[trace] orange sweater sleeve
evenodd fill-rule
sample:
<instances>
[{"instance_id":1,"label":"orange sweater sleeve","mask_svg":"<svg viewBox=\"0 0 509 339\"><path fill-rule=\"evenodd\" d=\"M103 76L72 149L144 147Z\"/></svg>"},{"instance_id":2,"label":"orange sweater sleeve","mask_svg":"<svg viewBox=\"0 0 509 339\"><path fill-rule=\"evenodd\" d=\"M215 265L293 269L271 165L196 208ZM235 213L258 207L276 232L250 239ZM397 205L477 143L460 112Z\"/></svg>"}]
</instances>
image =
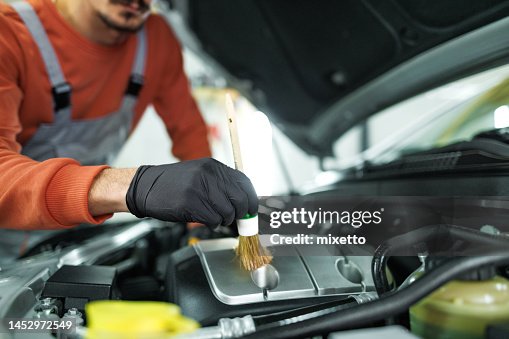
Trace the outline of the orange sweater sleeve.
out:
<instances>
[{"instance_id":1,"label":"orange sweater sleeve","mask_svg":"<svg viewBox=\"0 0 509 339\"><path fill-rule=\"evenodd\" d=\"M88 211L88 192L94 178L105 166L85 167L71 159L53 159L42 162L38 162L19 154L21 147L16 140L16 136L21 130L18 111L23 99L23 92L19 85L19 80L22 73L25 60L19 44L14 34L2 14L0 14L0 71L0 227L22 229L51 229L67 227L84 222L97 224L105 220L108 216L97 218L92 217Z\"/></svg>"},{"instance_id":2,"label":"orange sweater sleeve","mask_svg":"<svg viewBox=\"0 0 509 339\"><path fill-rule=\"evenodd\" d=\"M204 157L210 157L211 153L207 135L207 127L194 99L191 94L189 84L183 69L183 63L182 52L179 43L171 30L161 17L154 23L161 27L153 30L162 35L161 39L162 43L158 44L157 48L161 50L157 60L161 68L162 80L153 103L158 114L162 119L172 140L172 153L181 160L189 160Z\"/></svg>"}]
</instances>

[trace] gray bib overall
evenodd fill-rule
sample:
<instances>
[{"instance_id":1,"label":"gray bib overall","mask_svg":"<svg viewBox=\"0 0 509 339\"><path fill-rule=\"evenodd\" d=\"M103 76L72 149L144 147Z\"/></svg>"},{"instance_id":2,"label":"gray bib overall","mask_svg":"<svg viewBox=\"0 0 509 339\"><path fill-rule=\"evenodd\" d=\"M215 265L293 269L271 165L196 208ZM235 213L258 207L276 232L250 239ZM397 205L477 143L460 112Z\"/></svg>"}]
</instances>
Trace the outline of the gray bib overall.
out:
<instances>
[{"instance_id":1,"label":"gray bib overall","mask_svg":"<svg viewBox=\"0 0 509 339\"><path fill-rule=\"evenodd\" d=\"M131 126L138 95L143 85L146 54L146 39L145 30L141 29L137 34L137 47L129 80L119 110L99 118L82 120L73 120L71 102L72 88L65 78L59 63L57 56L41 22L30 4L24 1L11 4L23 21L35 42L43 59L48 77L51 83L54 108L54 122L41 124L34 135L22 148L22 153L37 161L42 161L52 158L63 157L72 158L78 161L83 165L98 165L111 163L120 150L128 136ZM51 233L46 231L30 231L27 238L27 232L12 230L0 229L0 265L19 255L20 247L28 238L28 245L35 243Z\"/></svg>"}]
</instances>

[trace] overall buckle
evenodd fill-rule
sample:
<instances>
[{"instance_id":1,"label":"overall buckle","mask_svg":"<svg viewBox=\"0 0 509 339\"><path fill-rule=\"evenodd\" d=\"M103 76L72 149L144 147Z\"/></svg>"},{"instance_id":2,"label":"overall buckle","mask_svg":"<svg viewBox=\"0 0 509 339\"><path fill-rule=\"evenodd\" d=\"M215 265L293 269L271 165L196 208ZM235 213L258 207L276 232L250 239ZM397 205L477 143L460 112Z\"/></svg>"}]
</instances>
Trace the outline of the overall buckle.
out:
<instances>
[{"instance_id":1,"label":"overall buckle","mask_svg":"<svg viewBox=\"0 0 509 339\"><path fill-rule=\"evenodd\" d=\"M130 95L137 97L139 94L143 86L144 82L144 78L142 75L138 74L135 73L130 76L127 88L125 94Z\"/></svg>"},{"instance_id":2,"label":"overall buckle","mask_svg":"<svg viewBox=\"0 0 509 339\"><path fill-rule=\"evenodd\" d=\"M56 85L52 88L52 92L54 104L54 111L57 112L63 109L67 108L71 106L71 91L72 91L71 87L69 83L62 83Z\"/></svg>"}]
</instances>

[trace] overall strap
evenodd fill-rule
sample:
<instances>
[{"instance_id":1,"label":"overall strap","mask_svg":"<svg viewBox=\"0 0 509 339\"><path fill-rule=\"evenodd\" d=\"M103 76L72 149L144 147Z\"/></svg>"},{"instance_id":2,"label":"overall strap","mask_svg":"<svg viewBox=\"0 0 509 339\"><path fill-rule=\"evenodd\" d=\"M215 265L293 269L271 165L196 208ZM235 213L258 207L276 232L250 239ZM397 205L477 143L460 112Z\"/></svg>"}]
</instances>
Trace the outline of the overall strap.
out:
<instances>
[{"instance_id":1,"label":"overall strap","mask_svg":"<svg viewBox=\"0 0 509 339\"><path fill-rule=\"evenodd\" d=\"M145 27L141 27L143 28L137 33L137 47L136 51L133 66L132 64L131 74L127 88L125 92L125 96L137 98L143 86L144 81L145 67L147 51L147 41Z\"/></svg>"},{"instance_id":2,"label":"overall strap","mask_svg":"<svg viewBox=\"0 0 509 339\"><path fill-rule=\"evenodd\" d=\"M45 30L39 18L30 4L25 1L19 1L11 4L23 21L38 47L44 62L52 88L52 92L54 105L54 113L63 116L70 118L71 106L71 88L65 79L56 54L49 40Z\"/></svg>"}]
</instances>

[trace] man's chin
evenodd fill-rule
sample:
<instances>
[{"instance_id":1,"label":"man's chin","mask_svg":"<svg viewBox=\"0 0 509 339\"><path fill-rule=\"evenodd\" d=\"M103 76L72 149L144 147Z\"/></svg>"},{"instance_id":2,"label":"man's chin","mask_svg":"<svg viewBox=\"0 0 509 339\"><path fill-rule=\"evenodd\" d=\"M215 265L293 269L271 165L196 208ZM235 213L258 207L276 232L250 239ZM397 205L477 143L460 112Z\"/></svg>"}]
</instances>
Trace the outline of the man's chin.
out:
<instances>
[{"instance_id":1,"label":"man's chin","mask_svg":"<svg viewBox=\"0 0 509 339\"><path fill-rule=\"evenodd\" d=\"M143 26L143 24L144 23L133 26L134 25L128 25L124 26L120 25L113 27L109 27L121 33L137 33Z\"/></svg>"},{"instance_id":2,"label":"man's chin","mask_svg":"<svg viewBox=\"0 0 509 339\"><path fill-rule=\"evenodd\" d=\"M145 22L144 21L140 23L125 23L118 22L103 15L99 14L99 16L105 25L109 28L118 32L123 33L135 33L139 31L143 26Z\"/></svg>"}]
</instances>

